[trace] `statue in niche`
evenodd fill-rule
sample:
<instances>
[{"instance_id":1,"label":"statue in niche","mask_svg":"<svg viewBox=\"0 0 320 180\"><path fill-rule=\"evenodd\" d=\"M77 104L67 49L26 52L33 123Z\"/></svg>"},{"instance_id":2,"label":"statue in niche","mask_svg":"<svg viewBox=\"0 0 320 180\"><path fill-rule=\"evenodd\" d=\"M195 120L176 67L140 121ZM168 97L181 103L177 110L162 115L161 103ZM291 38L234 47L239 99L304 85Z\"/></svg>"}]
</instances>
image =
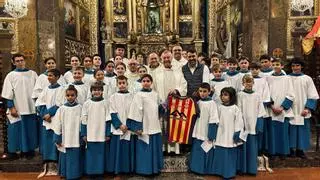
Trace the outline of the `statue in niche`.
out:
<instances>
[{"instance_id":1,"label":"statue in niche","mask_svg":"<svg viewBox=\"0 0 320 180\"><path fill-rule=\"evenodd\" d=\"M223 16L220 17L220 22L218 21L219 26L217 30L217 34L216 38L218 49L222 52L224 52L226 49L226 43L228 42L228 38L226 26L226 21L225 21Z\"/></svg>"},{"instance_id":2,"label":"statue in niche","mask_svg":"<svg viewBox=\"0 0 320 180\"><path fill-rule=\"evenodd\" d=\"M113 5L114 13L120 15L125 15L126 13L126 0L115 0L113 3Z\"/></svg>"},{"instance_id":3,"label":"statue in niche","mask_svg":"<svg viewBox=\"0 0 320 180\"><path fill-rule=\"evenodd\" d=\"M147 32L150 33L157 33L157 34L161 33L160 20L160 11L159 7L152 3L148 5L148 15L147 28Z\"/></svg>"},{"instance_id":4,"label":"statue in niche","mask_svg":"<svg viewBox=\"0 0 320 180\"><path fill-rule=\"evenodd\" d=\"M157 6L161 6L165 5L165 0L142 0L141 3L141 5L146 7L147 6L151 6L149 5L153 4ZM137 0L138 5L139 4L139 0Z\"/></svg>"}]
</instances>

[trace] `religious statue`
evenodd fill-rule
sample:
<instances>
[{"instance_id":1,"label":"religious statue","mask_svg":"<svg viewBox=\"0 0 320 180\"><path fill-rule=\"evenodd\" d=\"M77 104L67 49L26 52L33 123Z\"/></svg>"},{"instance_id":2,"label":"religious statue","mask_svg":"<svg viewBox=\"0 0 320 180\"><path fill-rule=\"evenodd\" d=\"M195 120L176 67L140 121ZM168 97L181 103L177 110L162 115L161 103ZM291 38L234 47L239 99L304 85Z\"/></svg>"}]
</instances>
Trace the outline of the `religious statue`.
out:
<instances>
[{"instance_id":1,"label":"religious statue","mask_svg":"<svg viewBox=\"0 0 320 180\"><path fill-rule=\"evenodd\" d=\"M122 15L120 14L125 14L126 12L126 0L115 0L113 4L114 13L117 14Z\"/></svg>"},{"instance_id":2,"label":"religious statue","mask_svg":"<svg viewBox=\"0 0 320 180\"><path fill-rule=\"evenodd\" d=\"M135 44L137 41L137 34L133 31L135 30L130 29L132 30L130 31L128 37L129 41L131 44Z\"/></svg>"},{"instance_id":3,"label":"religious statue","mask_svg":"<svg viewBox=\"0 0 320 180\"><path fill-rule=\"evenodd\" d=\"M161 33L160 23L159 10L158 8L153 8L151 9L150 7L148 14L148 21L147 25L148 33Z\"/></svg>"}]
</instances>

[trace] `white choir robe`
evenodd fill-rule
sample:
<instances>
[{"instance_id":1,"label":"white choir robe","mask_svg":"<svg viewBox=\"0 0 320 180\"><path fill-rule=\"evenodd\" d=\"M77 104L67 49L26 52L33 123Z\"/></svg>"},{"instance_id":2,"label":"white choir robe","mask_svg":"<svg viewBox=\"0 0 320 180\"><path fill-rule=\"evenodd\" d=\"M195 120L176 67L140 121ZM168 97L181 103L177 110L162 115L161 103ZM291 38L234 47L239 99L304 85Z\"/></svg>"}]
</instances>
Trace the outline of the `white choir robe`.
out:
<instances>
[{"instance_id":1,"label":"white choir robe","mask_svg":"<svg viewBox=\"0 0 320 180\"><path fill-rule=\"evenodd\" d=\"M181 70L182 66L183 66L188 63L188 62L189 61L184 58L182 56L180 60L173 59L175 58L172 59L172 64L171 62L172 66L172 69L177 70Z\"/></svg>"},{"instance_id":2,"label":"white choir robe","mask_svg":"<svg viewBox=\"0 0 320 180\"><path fill-rule=\"evenodd\" d=\"M102 98L101 99L91 98L84 103L82 110L81 135L82 136L86 136L87 140L86 159L85 166L85 170L87 174L103 174L105 170L108 159L109 153L109 148L108 146L109 142L106 142L106 137L110 136L111 120L109 109L109 105L108 101Z\"/></svg>"},{"instance_id":3,"label":"white choir robe","mask_svg":"<svg viewBox=\"0 0 320 180\"><path fill-rule=\"evenodd\" d=\"M117 82L116 77L117 77L115 73L114 76L108 77L110 76L105 76L105 83L107 84L108 88L108 100L111 96L112 95L117 92L118 88L117 87Z\"/></svg>"},{"instance_id":4,"label":"white choir robe","mask_svg":"<svg viewBox=\"0 0 320 180\"><path fill-rule=\"evenodd\" d=\"M129 173L134 171L135 155L134 153L135 141L132 139L134 138L130 131L127 131L125 135L120 128L121 125L126 125L131 103L133 99L133 94L128 92L117 92L110 97L110 104L111 124L112 122L111 129L112 137L110 143L110 152L109 163L108 167L107 172L114 172L115 174L124 173Z\"/></svg>"},{"instance_id":5,"label":"white choir robe","mask_svg":"<svg viewBox=\"0 0 320 180\"><path fill-rule=\"evenodd\" d=\"M242 136L246 138L246 143L243 144L243 146L239 147L238 158L238 165L237 170L244 173L257 174L257 164L256 160L258 155L258 137L257 135L262 133L263 131L264 120L263 117L265 115L265 111L263 103L260 96L257 92L252 91L248 93L245 89L244 91L239 91L237 100L238 106L242 113L244 122L244 128L245 130Z\"/></svg>"},{"instance_id":6,"label":"white choir robe","mask_svg":"<svg viewBox=\"0 0 320 180\"><path fill-rule=\"evenodd\" d=\"M54 142L63 146L57 150L59 150L59 175L68 179L73 179L81 177L82 165L80 149L80 136L81 116L82 106L77 103L71 104L67 102L58 109L55 116L57 121L56 125L54 129L55 134L54 137Z\"/></svg>"},{"instance_id":7,"label":"white choir robe","mask_svg":"<svg viewBox=\"0 0 320 180\"><path fill-rule=\"evenodd\" d=\"M16 69L8 73L4 80L2 92L1 96L7 100L7 108L15 107L20 117L19 121L13 123L9 121L8 126L8 149L10 153L14 153L18 151L27 152L36 149L38 146L38 135L36 113L34 100L32 98L32 93L38 76L34 71L25 69L21 70L20 69ZM24 138L22 138L21 134L25 134Z\"/></svg>"},{"instance_id":8,"label":"white choir robe","mask_svg":"<svg viewBox=\"0 0 320 180\"><path fill-rule=\"evenodd\" d=\"M54 128L58 122L57 123L56 117L55 115L58 108L64 104L65 96L65 89L64 87L59 85L60 84L54 84L56 85L51 85L45 88L42 92L39 97L36 101L36 107L40 110L39 112L39 116L40 116L42 120L41 131L41 138L42 156L43 160L58 160L57 151L56 147L53 142L54 134ZM43 117L48 113L51 117L51 122L46 122L48 121L43 120Z\"/></svg>"},{"instance_id":9,"label":"white choir robe","mask_svg":"<svg viewBox=\"0 0 320 180\"><path fill-rule=\"evenodd\" d=\"M169 90L177 90L180 94L182 96L186 96L187 90L187 83L181 70L176 70L165 68L161 68L154 76L153 78L154 90L159 94L160 100L162 103L166 102L169 92Z\"/></svg>"},{"instance_id":10,"label":"white choir robe","mask_svg":"<svg viewBox=\"0 0 320 180\"><path fill-rule=\"evenodd\" d=\"M135 94L129 112L127 125L130 130L135 131L142 130L142 135L139 135L136 145L136 168L135 166L136 173L141 174L149 175L154 174L158 174L163 167L163 159L162 144L161 129L159 119L159 110L158 108L159 104L159 100L158 95L155 91L142 89L141 91Z\"/></svg>"},{"instance_id":11,"label":"white choir robe","mask_svg":"<svg viewBox=\"0 0 320 180\"><path fill-rule=\"evenodd\" d=\"M289 154L289 120L293 118L294 116L293 112L291 107L295 97L292 83L289 77L281 73L280 75L271 74L271 76L267 76L266 79L269 85L270 90L271 100L273 104L276 108L283 107L284 109L282 113L278 115L274 114L270 107L268 108L269 114L272 120L268 127L269 131L268 147L268 151L271 155L278 154L285 155Z\"/></svg>"},{"instance_id":12,"label":"white choir robe","mask_svg":"<svg viewBox=\"0 0 320 180\"><path fill-rule=\"evenodd\" d=\"M50 85L49 81L48 80L47 72L40 74L37 80L33 90L32 97L33 99L37 99L38 98L40 94L43 90L44 89ZM63 76L61 75L59 79L58 80L58 84L62 85L62 86L66 84Z\"/></svg>"},{"instance_id":13,"label":"white choir robe","mask_svg":"<svg viewBox=\"0 0 320 180\"><path fill-rule=\"evenodd\" d=\"M148 74L150 74L153 78L158 72L158 71L162 69L163 67L163 65L161 64L156 68L150 68L148 65L147 68Z\"/></svg>"},{"instance_id":14,"label":"white choir robe","mask_svg":"<svg viewBox=\"0 0 320 180\"><path fill-rule=\"evenodd\" d=\"M213 173L224 177L225 178L230 178L236 176L237 164L237 150L238 152L237 146L241 145L240 138L241 132L244 132L244 124L241 111L236 105L224 106L226 105L219 105L218 108L219 118L219 122L215 144L215 149L213 161Z\"/></svg>"},{"instance_id":15,"label":"white choir robe","mask_svg":"<svg viewBox=\"0 0 320 180\"><path fill-rule=\"evenodd\" d=\"M164 103L167 102L167 98L170 90L177 90L180 94L182 96L186 96L187 90L187 82L184 77L182 70L176 70L165 68L160 68L153 78L153 80L154 90L159 94L160 102L160 103ZM179 145L178 143L167 143L166 141L167 147L163 148L165 149L169 152L175 152L176 154L180 154ZM164 127L167 127L167 120L164 118L160 118L162 119L162 123L164 123ZM168 129L164 128L163 131L168 131Z\"/></svg>"},{"instance_id":16,"label":"white choir robe","mask_svg":"<svg viewBox=\"0 0 320 180\"><path fill-rule=\"evenodd\" d=\"M218 106L222 104L220 96L221 92L222 89L226 87L231 87L231 86L228 81L227 81L223 79L213 79L210 81L210 85L212 89L213 91L214 89L214 94L212 95L212 99L215 101Z\"/></svg>"},{"instance_id":17,"label":"white choir robe","mask_svg":"<svg viewBox=\"0 0 320 180\"><path fill-rule=\"evenodd\" d=\"M271 67L270 69L264 70L261 69L260 74L259 72L259 76L264 77L271 76L274 72L274 71ZM281 70L281 74L282 72L285 76L286 74L284 70L283 70Z\"/></svg>"},{"instance_id":18,"label":"white choir robe","mask_svg":"<svg viewBox=\"0 0 320 180\"><path fill-rule=\"evenodd\" d=\"M94 71L93 69L89 70L91 69L86 70L85 68L84 73L83 82L88 86L90 87L91 83L95 80L94 75Z\"/></svg>"},{"instance_id":19,"label":"white choir robe","mask_svg":"<svg viewBox=\"0 0 320 180\"><path fill-rule=\"evenodd\" d=\"M125 74L125 75L128 79L128 88L129 92L134 92L135 90L135 82L140 79L139 74L137 73L132 73L129 71L128 70Z\"/></svg>"},{"instance_id":20,"label":"white choir robe","mask_svg":"<svg viewBox=\"0 0 320 180\"><path fill-rule=\"evenodd\" d=\"M206 152L202 149L201 145L206 141L211 141L212 144L214 140L215 141L218 123L219 123L218 112L216 103L210 98L205 98L207 99L202 99L198 101L198 106L200 110L200 117L197 118L193 131L192 135L193 139L192 142L192 146L189 163L190 165L190 170L199 174L212 174L212 161L214 157L214 152L213 148Z\"/></svg>"},{"instance_id":21,"label":"white choir robe","mask_svg":"<svg viewBox=\"0 0 320 180\"><path fill-rule=\"evenodd\" d=\"M235 92L239 92L241 90L242 84L242 75L237 71L233 72L229 72L229 71L227 72L225 78L226 76L225 80L228 81L231 86L232 87L237 91Z\"/></svg>"},{"instance_id":22,"label":"white choir robe","mask_svg":"<svg viewBox=\"0 0 320 180\"><path fill-rule=\"evenodd\" d=\"M72 70L68 70L70 71L65 72L64 77L66 84L68 84L74 82L74 80Z\"/></svg>"},{"instance_id":23,"label":"white choir robe","mask_svg":"<svg viewBox=\"0 0 320 180\"><path fill-rule=\"evenodd\" d=\"M269 114L274 122L275 121L283 122L286 116L288 118L293 118L293 112L291 106L294 99L294 91L292 83L289 77L283 74L279 76L274 75L268 76L267 75L266 79L270 89L270 94L271 100L274 106L279 108L281 105L284 106L284 110L281 114L277 115L274 114L270 108L269 109ZM288 107L287 103L289 103Z\"/></svg>"},{"instance_id":24,"label":"white choir robe","mask_svg":"<svg viewBox=\"0 0 320 180\"><path fill-rule=\"evenodd\" d=\"M103 85L103 98L106 100L110 99L109 98L109 93L110 89L109 85L106 80L105 78L102 83ZM92 98L92 94L90 88L91 90L91 86L88 87L88 92L87 99L91 99ZM96 80L95 80L90 84L93 84L98 81Z\"/></svg>"},{"instance_id":25,"label":"white choir robe","mask_svg":"<svg viewBox=\"0 0 320 180\"><path fill-rule=\"evenodd\" d=\"M89 92L87 91L90 91L90 87L86 84L83 82L74 82L69 85L74 85L75 89L76 87L77 92L77 96L76 101L81 105L82 105L89 99L88 94ZM67 89L68 88L68 84L65 88Z\"/></svg>"},{"instance_id":26,"label":"white choir robe","mask_svg":"<svg viewBox=\"0 0 320 180\"><path fill-rule=\"evenodd\" d=\"M307 107L310 111L316 109L317 105L317 101L319 97L317 90L311 77L307 75L300 73L302 74L289 74L289 76L293 85L295 97L292 107L294 115L294 118L290 120L290 128L289 132L290 140L290 148L293 148L301 150L309 150L310 146L311 133L310 126L311 111L305 117L301 116L302 111Z\"/></svg>"}]
</instances>

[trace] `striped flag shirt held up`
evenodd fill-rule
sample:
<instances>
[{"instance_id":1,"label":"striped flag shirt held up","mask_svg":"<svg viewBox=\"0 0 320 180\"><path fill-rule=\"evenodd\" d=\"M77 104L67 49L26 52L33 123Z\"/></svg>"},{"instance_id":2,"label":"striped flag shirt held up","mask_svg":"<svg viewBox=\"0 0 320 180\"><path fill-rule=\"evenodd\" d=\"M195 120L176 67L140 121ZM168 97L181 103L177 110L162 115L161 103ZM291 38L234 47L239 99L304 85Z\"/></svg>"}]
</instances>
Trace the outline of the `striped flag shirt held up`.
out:
<instances>
[{"instance_id":1,"label":"striped flag shirt held up","mask_svg":"<svg viewBox=\"0 0 320 180\"><path fill-rule=\"evenodd\" d=\"M189 140L190 134L192 134L191 130L193 117L196 113L196 110L194 102L191 98L178 98L170 96L168 97L169 113L170 111L169 121L169 139L168 137L169 142L176 142L180 144L188 144Z\"/></svg>"}]
</instances>

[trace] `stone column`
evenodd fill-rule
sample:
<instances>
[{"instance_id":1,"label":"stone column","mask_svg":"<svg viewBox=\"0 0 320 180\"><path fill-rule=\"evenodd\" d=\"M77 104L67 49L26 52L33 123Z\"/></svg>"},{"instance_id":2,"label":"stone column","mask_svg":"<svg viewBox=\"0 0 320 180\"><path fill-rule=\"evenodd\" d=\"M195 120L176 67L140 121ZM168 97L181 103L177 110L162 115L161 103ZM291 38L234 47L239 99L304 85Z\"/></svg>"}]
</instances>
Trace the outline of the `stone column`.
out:
<instances>
[{"instance_id":1,"label":"stone column","mask_svg":"<svg viewBox=\"0 0 320 180\"><path fill-rule=\"evenodd\" d=\"M269 4L270 0L263 0L265 1L257 0L244 0L243 3L243 44L243 55L248 56L250 59L254 60L258 59L260 55L268 52L268 45L269 23Z\"/></svg>"}]
</instances>

